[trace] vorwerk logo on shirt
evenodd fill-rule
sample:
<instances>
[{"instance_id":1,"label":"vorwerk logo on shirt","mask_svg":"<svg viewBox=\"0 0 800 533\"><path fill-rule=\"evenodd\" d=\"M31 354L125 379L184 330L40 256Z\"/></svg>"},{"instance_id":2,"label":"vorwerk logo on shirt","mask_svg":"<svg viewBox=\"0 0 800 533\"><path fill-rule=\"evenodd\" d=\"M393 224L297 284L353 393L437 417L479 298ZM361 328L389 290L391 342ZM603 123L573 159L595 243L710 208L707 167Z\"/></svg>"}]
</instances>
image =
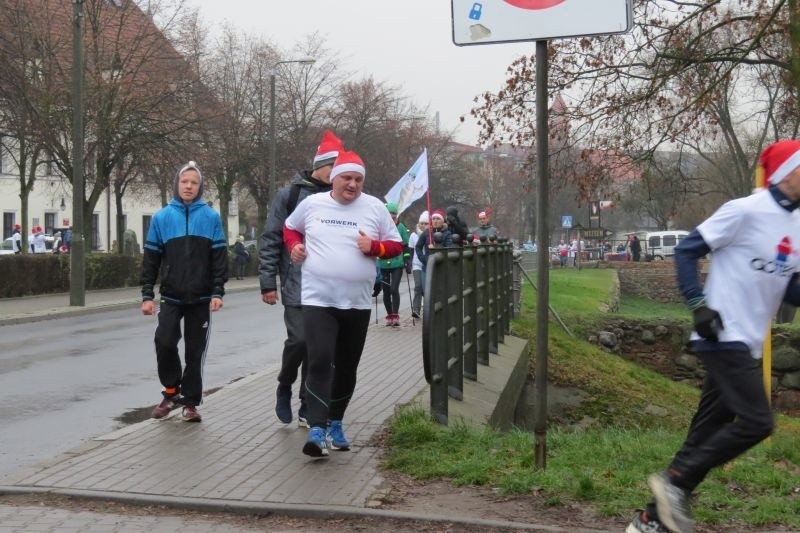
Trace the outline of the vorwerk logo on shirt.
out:
<instances>
[{"instance_id":1,"label":"vorwerk logo on shirt","mask_svg":"<svg viewBox=\"0 0 800 533\"><path fill-rule=\"evenodd\" d=\"M351 227L358 228L358 223L353 221L333 219L331 218L320 218L320 223L325 225L343 227Z\"/></svg>"}]
</instances>

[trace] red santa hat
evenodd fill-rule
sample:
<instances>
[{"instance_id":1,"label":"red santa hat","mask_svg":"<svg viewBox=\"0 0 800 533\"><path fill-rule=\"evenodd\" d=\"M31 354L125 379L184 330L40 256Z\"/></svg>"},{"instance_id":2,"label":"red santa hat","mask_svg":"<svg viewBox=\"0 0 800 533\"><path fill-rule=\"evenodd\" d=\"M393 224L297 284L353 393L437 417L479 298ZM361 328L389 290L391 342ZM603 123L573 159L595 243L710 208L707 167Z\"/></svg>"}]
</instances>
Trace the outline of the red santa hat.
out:
<instances>
[{"instance_id":1,"label":"red santa hat","mask_svg":"<svg viewBox=\"0 0 800 533\"><path fill-rule=\"evenodd\" d=\"M491 215L491 211L490 209L486 209L481 211L477 214L478 218L490 217L489 216Z\"/></svg>"},{"instance_id":2,"label":"red santa hat","mask_svg":"<svg viewBox=\"0 0 800 533\"><path fill-rule=\"evenodd\" d=\"M352 151L342 151L335 160L331 173L330 178L332 180L337 176L345 172L356 172L365 177L365 167L363 162L358 154Z\"/></svg>"},{"instance_id":3,"label":"red santa hat","mask_svg":"<svg viewBox=\"0 0 800 533\"><path fill-rule=\"evenodd\" d=\"M775 143L764 149L760 157L756 173L756 178L757 186L761 187L765 187L769 184L777 184L782 180L800 165L800 141L794 140L783 140Z\"/></svg>"},{"instance_id":4,"label":"red santa hat","mask_svg":"<svg viewBox=\"0 0 800 533\"><path fill-rule=\"evenodd\" d=\"M313 169L315 170L324 166L333 164L341 151L345 151L341 140L333 134L330 130L326 130L323 134L322 138L316 153L313 159Z\"/></svg>"},{"instance_id":5,"label":"red santa hat","mask_svg":"<svg viewBox=\"0 0 800 533\"><path fill-rule=\"evenodd\" d=\"M431 219L436 218L443 220L445 219L444 213L440 210L435 210L430 216Z\"/></svg>"}]
</instances>

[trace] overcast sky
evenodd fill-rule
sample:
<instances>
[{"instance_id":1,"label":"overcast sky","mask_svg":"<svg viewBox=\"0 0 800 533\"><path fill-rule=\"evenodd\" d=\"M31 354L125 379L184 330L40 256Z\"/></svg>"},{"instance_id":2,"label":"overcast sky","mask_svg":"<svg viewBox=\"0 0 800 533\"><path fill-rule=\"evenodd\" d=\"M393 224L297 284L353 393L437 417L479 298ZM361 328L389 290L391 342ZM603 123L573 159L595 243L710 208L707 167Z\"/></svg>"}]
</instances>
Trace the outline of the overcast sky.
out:
<instances>
[{"instance_id":1,"label":"overcast sky","mask_svg":"<svg viewBox=\"0 0 800 533\"><path fill-rule=\"evenodd\" d=\"M534 53L534 42L457 47L452 43L451 0L404 0L400 2L371 0L189 0L199 8L204 20L209 23L227 21L251 34L263 35L283 50L288 50L305 35L318 30L328 37L327 47L341 55L346 69L355 72L356 78L371 74L376 80L396 85L420 107L428 107L432 117L438 111L441 127L447 129L457 128L456 139L467 144L477 144L478 126L469 116L473 98L486 90L497 91L502 88L507 67L520 55ZM466 115L466 122L460 125L459 118Z\"/></svg>"}]
</instances>

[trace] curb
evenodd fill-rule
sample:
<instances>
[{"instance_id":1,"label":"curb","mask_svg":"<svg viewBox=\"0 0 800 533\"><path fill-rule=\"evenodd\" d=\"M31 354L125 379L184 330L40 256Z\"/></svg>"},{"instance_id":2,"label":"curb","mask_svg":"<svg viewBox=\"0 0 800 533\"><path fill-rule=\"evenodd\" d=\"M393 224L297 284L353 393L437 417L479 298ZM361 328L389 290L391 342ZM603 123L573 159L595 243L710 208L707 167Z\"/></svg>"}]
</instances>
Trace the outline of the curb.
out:
<instances>
[{"instance_id":1,"label":"curb","mask_svg":"<svg viewBox=\"0 0 800 533\"><path fill-rule=\"evenodd\" d=\"M47 320L60 318L82 316L105 312L131 308L137 305L141 302L141 298L137 296L120 300L88 306L76 307L59 307L47 309L42 309L30 314L11 316L4 318L0 318L0 327L4 326L38 322ZM241 287L226 289L226 294L258 290L258 284L251 287Z\"/></svg>"},{"instance_id":2,"label":"curb","mask_svg":"<svg viewBox=\"0 0 800 533\"><path fill-rule=\"evenodd\" d=\"M465 526L477 526L529 531L543 531L559 533L582 531L588 533L602 530L563 528L555 526L486 519L470 519L456 516L438 515L427 515L409 512L350 507L308 504L281 504L235 501L206 498L194 498L111 493L101 491L8 486L0 486L0 495L54 495L98 501L110 501L118 503L141 506L160 505L178 509L202 512L224 512L242 515L252 515L275 514L292 518L328 519L335 518L377 518L417 522L432 522Z\"/></svg>"}]
</instances>

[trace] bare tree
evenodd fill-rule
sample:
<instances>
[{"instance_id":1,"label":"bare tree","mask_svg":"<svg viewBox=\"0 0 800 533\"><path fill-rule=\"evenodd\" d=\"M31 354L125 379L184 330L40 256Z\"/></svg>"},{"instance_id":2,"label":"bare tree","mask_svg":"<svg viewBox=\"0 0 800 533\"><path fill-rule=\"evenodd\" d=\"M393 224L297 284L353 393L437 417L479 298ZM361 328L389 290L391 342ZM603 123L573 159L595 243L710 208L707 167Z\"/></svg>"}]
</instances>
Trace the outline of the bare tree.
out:
<instances>
[{"instance_id":1,"label":"bare tree","mask_svg":"<svg viewBox=\"0 0 800 533\"><path fill-rule=\"evenodd\" d=\"M570 95L571 145L582 147L583 153L615 151L622 149L643 161L657 149L677 143L693 147L697 153L707 153L719 136L728 158L733 158L735 176L751 176L755 159L764 144L782 136L794 136L798 127L798 91L800 87L800 17L797 2L786 0L711 0L695 4L673 0L637 0L634 5L636 26L629 35L556 41L551 47L551 90ZM510 65L507 86L495 94L485 94L473 112L482 123L484 139L504 137L524 147L533 144L534 57L522 57ZM570 176L585 192L603 188L610 172L595 164L590 173ZM738 187L729 194L743 194L745 187Z\"/></svg>"}]
</instances>

